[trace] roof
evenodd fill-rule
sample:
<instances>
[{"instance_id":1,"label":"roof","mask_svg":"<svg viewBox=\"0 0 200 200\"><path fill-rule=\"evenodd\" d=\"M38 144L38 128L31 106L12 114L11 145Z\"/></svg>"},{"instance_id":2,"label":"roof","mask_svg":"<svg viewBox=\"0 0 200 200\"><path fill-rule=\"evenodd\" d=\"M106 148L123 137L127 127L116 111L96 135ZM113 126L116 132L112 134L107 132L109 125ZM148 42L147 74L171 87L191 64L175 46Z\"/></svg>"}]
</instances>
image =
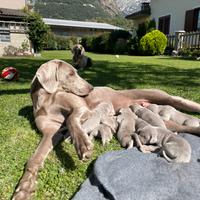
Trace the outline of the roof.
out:
<instances>
[{"instance_id":1,"label":"roof","mask_svg":"<svg viewBox=\"0 0 200 200\"><path fill-rule=\"evenodd\" d=\"M83 28L91 28L96 29L113 30L117 30L122 29L122 28L112 25L105 23L90 22L82 21L66 20L57 19L43 18L43 20L45 23L46 24L52 26L70 27Z\"/></svg>"},{"instance_id":2,"label":"roof","mask_svg":"<svg viewBox=\"0 0 200 200\"><path fill-rule=\"evenodd\" d=\"M26 14L22 11L20 10L10 9L4 8L0 8L0 19L23 19Z\"/></svg>"},{"instance_id":3,"label":"roof","mask_svg":"<svg viewBox=\"0 0 200 200\"><path fill-rule=\"evenodd\" d=\"M131 14L126 16L125 18L128 19L137 19L142 17L146 17L150 16L151 12L150 8L149 10L142 10Z\"/></svg>"},{"instance_id":4,"label":"roof","mask_svg":"<svg viewBox=\"0 0 200 200\"><path fill-rule=\"evenodd\" d=\"M147 17L151 15L151 10L150 3L148 2L142 2L141 5L141 10L133 13L129 15L128 15L124 18L129 19L137 19L143 17Z\"/></svg>"}]
</instances>

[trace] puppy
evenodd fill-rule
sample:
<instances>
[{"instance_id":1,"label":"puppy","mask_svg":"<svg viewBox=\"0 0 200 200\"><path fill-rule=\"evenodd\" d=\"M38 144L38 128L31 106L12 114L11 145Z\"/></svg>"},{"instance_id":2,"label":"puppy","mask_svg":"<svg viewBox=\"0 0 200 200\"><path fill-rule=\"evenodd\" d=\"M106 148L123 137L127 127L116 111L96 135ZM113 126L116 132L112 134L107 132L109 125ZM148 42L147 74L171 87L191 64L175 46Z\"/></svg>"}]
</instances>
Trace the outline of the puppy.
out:
<instances>
[{"instance_id":1,"label":"puppy","mask_svg":"<svg viewBox=\"0 0 200 200\"><path fill-rule=\"evenodd\" d=\"M155 151L156 151L158 148L160 153L167 161L172 162L185 163L190 162L191 156L191 147L189 143L183 138L164 128L160 127L156 127L149 125L146 124L143 119L139 119L136 121L137 127L136 125L138 135L136 140L137 144L137 145L142 152L147 153ZM147 146L149 145L157 145L155 146Z\"/></svg>"},{"instance_id":2,"label":"puppy","mask_svg":"<svg viewBox=\"0 0 200 200\"><path fill-rule=\"evenodd\" d=\"M116 132L117 127L117 123L114 109L111 103L108 103L104 102L102 103L101 103L92 111L90 116L82 125L82 127L85 131L90 137L92 139L95 137L100 137L102 140L103 145L110 142L114 133Z\"/></svg>"},{"instance_id":3,"label":"puppy","mask_svg":"<svg viewBox=\"0 0 200 200\"><path fill-rule=\"evenodd\" d=\"M119 115L117 117L117 121L119 125L117 133L117 138L119 141L122 147L131 148L132 148L134 144L133 137L135 133L135 121L137 118L137 117L132 111L130 108L121 108L119 111Z\"/></svg>"},{"instance_id":4,"label":"puppy","mask_svg":"<svg viewBox=\"0 0 200 200\"><path fill-rule=\"evenodd\" d=\"M150 125L160 127L166 128L164 121L157 115L155 113L148 109L138 104L134 104L130 106L131 110L140 118L144 120L150 124Z\"/></svg>"},{"instance_id":5,"label":"puppy","mask_svg":"<svg viewBox=\"0 0 200 200\"><path fill-rule=\"evenodd\" d=\"M181 112L175 109L174 107L166 105L162 105L151 104L146 107L154 113L159 115L163 120L168 121L170 120L175 122L181 125L183 125L193 127L199 127L200 123L200 121L199 119Z\"/></svg>"},{"instance_id":6,"label":"puppy","mask_svg":"<svg viewBox=\"0 0 200 200\"><path fill-rule=\"evenodd\" d=\"M73 65L76 69L80 69L81 70L92 66L92 62L91 58L88 57L84 55L85 51L84 47L80 44L77 44L73 47L72 51L73 57Z\"/></svg>"}]
</instances>

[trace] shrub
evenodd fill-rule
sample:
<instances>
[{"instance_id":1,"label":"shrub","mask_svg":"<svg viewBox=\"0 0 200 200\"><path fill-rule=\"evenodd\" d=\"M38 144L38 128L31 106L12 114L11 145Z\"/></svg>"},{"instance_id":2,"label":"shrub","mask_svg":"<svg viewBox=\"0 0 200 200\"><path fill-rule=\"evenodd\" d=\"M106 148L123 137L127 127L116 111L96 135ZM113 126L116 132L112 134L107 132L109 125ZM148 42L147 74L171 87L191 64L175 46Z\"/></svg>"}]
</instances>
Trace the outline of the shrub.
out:
<instances>
[{"instance_id":1,"label":"shrub","mask_svg":"<svg viewBox=\"0 0 200 200\"><path fill-rule=\"evenodd\" d=\"M183 49L179 50L178 55L185 57L191 57L192 53L190 49L185 48L181 48Z\"/></svg>"},{"instance_id":2,"label":"shrub","mask_svg":"<svg viewBox=\"0 0 200 200\"><path fill-rule=\"evenodd\" d=\"M28 23L28 29L27 33L29 38L32 42L34 49L35 52L37 53L41 51L45 45L46 38L48 34L49 30L50 29L48 25L45 24L42 18L38 13L34 12L28 12L24 20Z\"/></svg>"},{"instance_id":3,"label":"shrub","mask_svg":"<svg viewBox=\"0 0 200 200\"><path fill-rule=\"evenodd\" d=\"M94 38L94 36L85 36L81 39L81 43L83 47L84 47L86 51L92 51L92 42Z\"/></svg>"},{"instance_id":4,"label":"shrub","mask_svg":"<svg viewBox=\"0 0 200 200\"><path fill-rule=\"evenodd\" d=\"M46 39L44 47L45 50L57 50L57 44L55 36L52 32L49 32Z\"/></svg>"},{"instance_id":5,"label":"shrub","mask_svg":"<svg viewBox=\"0 0 200 200\"><path fill-rule=\"evenodd\" d=\"M95 36L87 36L82 38L81 43L84 47L86 51L93 51L99 53L118 53L122 54L126 52L127 52L128 47L127 46L127 41L130 37L131 35L128 31L122 30L116 30L109 33L105 33Z\"/></svg>"},{"instance_id":6,"label":"shrub","mask_svg":"<svg viewBox=\"0 0 200 200\"><path fill-rule=\"evenodd\" d=\"M196 58L200 57L200 50L196 49L192 51L192 57Z\"/></svg>"},{"instance_id":7,"label":"shrub","mask_svg":"<svg viewBox=\"0 0 200 200\"><path fill-rule=\"evenodd\" d=\"M51 32L50 32L47 37L44 48L46 50L67 50L72 49L73 46L77 43L78 43L78 39L75 37L58 36L55 35Z\"/></svg>"},{"instance_id":8,"label":"shrub","mask_svg":"<svg viewBox=\"0 0 200 200\"><path fill-rule=\"evenodd\" d=\"M123 54L128 52L127 45L127 41L125 39L121 38L119 38L116 42L114 48L114 53L119 54Z\"/></svg>"},{"instance_id":9,"label":"shrub","mask_svg":"<svg viewBox=\"0 0 200 200\"><path fill-rule=\"evenodd\" d=\"M161 32L159 30L155 30L148 33L140 39L139 45L139 49L142 54L145 55L158 55L163 54L167 44L167 39L165 35Z\"/></svg>"}]
</instances>

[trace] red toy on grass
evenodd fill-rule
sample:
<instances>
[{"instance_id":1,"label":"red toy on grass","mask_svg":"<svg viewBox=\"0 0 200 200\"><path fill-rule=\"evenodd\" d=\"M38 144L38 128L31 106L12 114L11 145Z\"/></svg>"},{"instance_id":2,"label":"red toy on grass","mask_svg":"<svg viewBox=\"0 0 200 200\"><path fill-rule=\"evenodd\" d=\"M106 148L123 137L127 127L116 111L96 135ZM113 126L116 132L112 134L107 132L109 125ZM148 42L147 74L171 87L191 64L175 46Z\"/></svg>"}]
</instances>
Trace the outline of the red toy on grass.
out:
<instances>
[{"instance_id":1,"label":"red toy on grass","mask_svg":"<svg viewBox=\"0 0 200 200\"><path fill-rule=\"evenodd\" d=\"M3 69L1 74L1 78L8 80L14 80L18 79L19 74L16 68L12 67L8 67L4 69Z\"/></svg>"}]
</instances>

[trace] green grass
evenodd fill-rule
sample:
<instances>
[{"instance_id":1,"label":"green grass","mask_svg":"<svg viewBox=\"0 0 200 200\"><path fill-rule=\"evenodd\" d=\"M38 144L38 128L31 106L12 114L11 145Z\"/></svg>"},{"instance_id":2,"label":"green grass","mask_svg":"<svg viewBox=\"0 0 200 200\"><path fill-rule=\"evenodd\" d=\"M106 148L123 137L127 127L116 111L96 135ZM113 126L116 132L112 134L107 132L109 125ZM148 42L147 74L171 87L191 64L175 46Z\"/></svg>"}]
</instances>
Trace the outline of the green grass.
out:
<instances>
[{"instance_id":1,"label":"green grass","mask_svg":"<svg viewBox=\"0 0 200 200\"><path fill-rule=\"evenodd\" d=\"M64 51L53 51L49 52L43 52L41 58L0 58L0 70L8 66L14 66L20 71L20 79L15 82L0 81L0 156L1 160L0 165L0 199L3 200L10 198L19 179L23 173L24 165L29 157L34 151L41 138L41 134L37 130L35 126L32 111L31 101L29 91L31 81L38 67L43 63L50 59L56 58L71 62L71 53ZM145 57L123 56L117 58L113 55L100 55L89 53L87 54L93 58L93 67L79 74L95 86L110 86L116 89L135 88L157 88L162 89L174 95L178 95L195 101L200 102L200 61L185 60L163 56L153 57ZM104 152L121 148L115 139L108 145L103 147L100 141L95 141L95 147L93 157L87 162L83 162L78 159L72 144L63 142L56 147L54 151L50 153L41 172L39 173L37 192L36 190L35 199L40 200L47 199L51 200L70 199L91 171L93 162L98 156Z\"/></svg>"}]
</instances>

